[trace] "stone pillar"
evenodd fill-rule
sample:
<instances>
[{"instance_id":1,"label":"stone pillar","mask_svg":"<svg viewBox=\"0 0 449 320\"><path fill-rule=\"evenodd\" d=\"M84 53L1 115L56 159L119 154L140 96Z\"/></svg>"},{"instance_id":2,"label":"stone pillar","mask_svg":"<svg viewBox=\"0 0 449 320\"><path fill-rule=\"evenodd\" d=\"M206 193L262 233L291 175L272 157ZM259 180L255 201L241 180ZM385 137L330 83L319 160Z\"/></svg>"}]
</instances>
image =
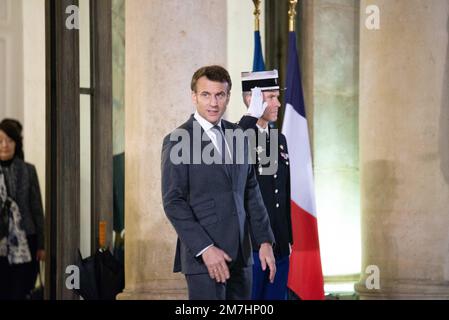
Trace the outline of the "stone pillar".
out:
<instances>
[{"instance_id":1,"label":"stone pillar","mask_svg":"<svg viewBox=\"0 0 449 320\"><path fill-rule=\"evenodd\" d=\"M375 1L361 0L360 49L360 149L362 228L362 279L355 287L362 299L449 299L449 293L449 72L448 30L449 2L437 0L379 0ZM380 8L381 30L371 31L365 27L366 6L376 4ZM366 283L375 284L371 276L365 273L366 267L376 265L380 272L380 288L368 289Z\"/></svg>"},{"instance_id":2,"label":"stone pillar","mask_svg":"<svg viewBox=\"0 0 449 320\"><path fill-rule=\"evenodd\" d=\"M119 299L182 299L187 297L185 280L182 275L172 273L173 261L175 251L176 235L163 210L161 197L160 170L161 149L163 137L188 119L194 108L190 99L190 79L195 70L204 65L213 64L226 65L226 2L221 0L190 0L186 1L166 0L126 0L126 20L125 132L125 260L125 289L123 294L119 295Z\"/></svg>"},{"instance_id":3,"label":"stone pillar","mask_svg":"<svg viewBox=\"0 0 449 320\"><path fill-rule=\"evenodd\" d=\"M37 172L41 191L42 199L45 199L45 187L46 181L45 176L46 156L44 151L46 142L46 131L45 74L45 0L39 0L35 1L22 1L23 26L23 66L24 70L23 75L23 105L24 149L26 161L35 165Z\"/></svg>"},{"instance_id":4,"label":"stone pillar","mask_svg":"<svg viewBox=\"0 0 449 320\"><path fill-rule=\"evenodd\" d=\"M358 64L359 60L358 13L359 1L349 0L310 0L303 3L303 15L311 11L307 6L313 6L313 18L307 15L305 21L313 22L313 28L305 27L305 32L313 32L312 42L313 56L303 55L303 63L305 58L313 59L311 63L305 63L305 74L309 77L303 77L305 84L312 78L313 110L307 109L313 122L313 144L314 170L316 185L317 211L323 272L326 277L326 283L335 285L353 281L350 286L359 279L361 252L360 243L360 215L358 127ZM308 37L303 35L306 47Z\"/></svg>"}]
</instances>

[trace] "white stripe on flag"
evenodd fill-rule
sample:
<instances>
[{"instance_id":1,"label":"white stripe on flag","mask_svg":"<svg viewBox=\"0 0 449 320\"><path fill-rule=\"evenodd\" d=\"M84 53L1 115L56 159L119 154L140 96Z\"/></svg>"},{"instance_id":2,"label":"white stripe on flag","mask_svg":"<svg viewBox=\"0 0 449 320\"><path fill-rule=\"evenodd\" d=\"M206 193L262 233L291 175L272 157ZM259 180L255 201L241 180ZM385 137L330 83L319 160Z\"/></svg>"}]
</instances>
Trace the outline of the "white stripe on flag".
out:
<instances>
[{"instance_id":1,"label":"white stripe on flag","mask_svg":"<svg viewBox=\"0 0 449 320\"><path fill-rule=\"evenodd\" d=\"M295 111L292 105L287 104L284 117L283 132L287 139L290 163L291 185L291 199L300 207L312 215L316 218L316 210L314 184L312 167L312 163L308 130L307 119L303 117Z\"/></svg>"}]
</instances>

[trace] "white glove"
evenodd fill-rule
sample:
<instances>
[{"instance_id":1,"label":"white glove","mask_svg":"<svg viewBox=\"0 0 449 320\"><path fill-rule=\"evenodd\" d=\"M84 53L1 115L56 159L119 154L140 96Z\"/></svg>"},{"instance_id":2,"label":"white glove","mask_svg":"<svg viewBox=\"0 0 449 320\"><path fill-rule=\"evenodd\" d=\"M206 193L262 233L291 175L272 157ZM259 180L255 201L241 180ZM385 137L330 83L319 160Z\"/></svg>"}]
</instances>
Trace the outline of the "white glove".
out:
<instances>
[{"instance_id":1,"label":"white glove","mask_svg":"<svg viewBox=\"0 0 449 320\"><path fill-rule=\"evenodd\" d=\"M256 87L252 89L251 88L252 93L251 97L251 101L248 110L248 115L249 115L258 119L262 116L267 106L267 103L263 101L263 96L262 91L260 88Z\"/></svg>"}]
</instances>

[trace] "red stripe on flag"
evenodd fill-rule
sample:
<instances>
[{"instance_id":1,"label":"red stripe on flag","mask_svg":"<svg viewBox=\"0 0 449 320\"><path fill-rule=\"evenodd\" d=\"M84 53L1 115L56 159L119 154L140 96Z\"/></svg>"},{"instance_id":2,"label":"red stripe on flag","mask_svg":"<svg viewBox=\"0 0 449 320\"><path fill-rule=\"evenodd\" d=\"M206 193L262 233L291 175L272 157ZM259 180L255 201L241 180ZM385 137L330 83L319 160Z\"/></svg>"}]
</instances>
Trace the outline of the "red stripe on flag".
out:
<instances>
[{"instance_id":1,"label":"red stripe on flag","mask_svg":"<svg viewBox=\"0 0 449 320\"><path fill-rule=\"evenodd\" d=\"M291 212L293 235L293 243L292 252L290 258L290 268L288 282L288 287L296 293L303 300L324 300L324 287L321 262L319 246L317 219L313 216L299 207L293 200L291 203Z\"/></svg>"}]
</instances>

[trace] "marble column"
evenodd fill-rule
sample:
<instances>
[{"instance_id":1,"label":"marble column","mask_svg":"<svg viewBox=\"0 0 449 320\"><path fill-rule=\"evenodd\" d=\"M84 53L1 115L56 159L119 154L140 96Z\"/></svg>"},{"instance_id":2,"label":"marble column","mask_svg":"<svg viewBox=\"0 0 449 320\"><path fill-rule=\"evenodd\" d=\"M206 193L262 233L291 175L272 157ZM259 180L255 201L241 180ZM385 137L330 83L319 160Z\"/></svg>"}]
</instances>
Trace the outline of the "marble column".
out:
<instances>
[{"instance_id":1,"label":"marble column","mask_svg":"<svg viewBox=\"0 0 449 320\"><path fill-rule=\"evenodd\" d=\"M45 200L45 191L46 181L45 177L46 161L45 156L46 130L45 75L45 0L38 0L36 1L22 1L23 33L23 66L24 70L23 75L23 109L24 145L25 159L36 166L42 197Z\"/></svg>"},{"instance_id":2,"label":"marble column","mask_svg":"<svg viewBox=\"0 0 449 320\"><path fill-rule=\"evenodd\" d=\"M164 136L184 122L194 110L190 100L190 79L195 70L204 65L215 64L226 65L226 2L221 0L190 0L186 1L166 0L126 0L126 61L125 92L125 152L126 156L125 171L125 274L125 289L118 299L187 299L186 285L183 275L172 273L173 262L176 240L176 235L163 210L160 187L160 164L162 140Z\"/></svg>"},{"instance_id":3,"label":"marble column","mask_svg":"<svg viewBox=\"0 0 449 320\"><path fill-rule=\"evenodd\" d=\"M360 154L362 222L362 278L355 288L362 299L449 299L449 81L449 53L448 49L449 11L449 2L438 0L380 0L374 1L362 0L360 11L361 16L360 31ZM380 10L380 30L368 30L365 25L366 6L376 4ZM369 266L377 266L379 270L379 288L371 287L366 283L376 285L372 275L364 273Z\"/></svg>"},{"instance_id":4,"label":"marble column","mask_svg":"<svg viewBox=\"0 0 449 320\"><path fill-rule=\"evenodd\" d=\"M359 48L358 25L358 0L310 0L303 3L303 14L312 10L305 6L312 6L313 17L306 16L305 22L312 20L313 28L305 28L305 32L312 32L313 57L302 56L313 63L305 63L305 83L312 77L313 111L308 114L309 119L313 119L313 153L317 209L320 240L321 255L326 284L339 284L357 281L360 268L360 217L359 188L358 93L359 86L358 79ZM308 37L303 35L306 49Z\"/></svg>"}]
</instances>

